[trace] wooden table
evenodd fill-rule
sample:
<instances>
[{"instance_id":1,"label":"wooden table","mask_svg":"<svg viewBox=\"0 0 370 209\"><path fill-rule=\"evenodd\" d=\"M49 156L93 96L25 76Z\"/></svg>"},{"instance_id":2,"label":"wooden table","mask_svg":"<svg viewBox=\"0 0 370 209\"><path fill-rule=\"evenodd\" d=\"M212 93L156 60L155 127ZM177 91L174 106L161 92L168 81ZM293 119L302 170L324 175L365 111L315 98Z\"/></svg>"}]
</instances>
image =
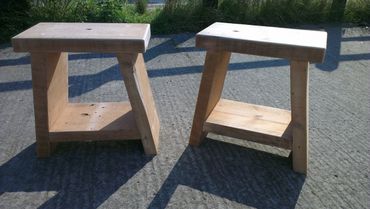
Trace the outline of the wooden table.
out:
<instances>
[{"instance_id":1,"label":"wooden table","mask_svg":"<svg viewBox=\"0 0 370 209\"><path fill-rule=\"evenodd\" d=\"M68 141L77 141L141 139L146 154L156 154L157 150L160 125L148 78L142 52L146 51L150 37L150 24L80 23L40 23L12 38L12 43L15 52L31 52L32 77L37 147L37 157L46 157L50 155L52 149L57 142ZM81 104L68 102L68 52L95 52L116 53L128 94L129 102L91 103Z\"/></svg>"},{"instance_id":2,"label":"wooden table","mask_svg":"<svg viewBox=\"0 0 370 209\"><path fill-rule=\"evenodd\" d=\"M308 149L308 76L309 62L323 62L326 46L327 32L269 27L223 23L215 23L196 35L196 46L207 50L206 58L204 66L189 143L197 147L209 132L239 138L287 149L292 150L293 170L302 173L307 173ZM291 111L275 108L221 99L221 95L231 52L290 59L290 67L291 105Z\"/></svg>"}]
</instances>

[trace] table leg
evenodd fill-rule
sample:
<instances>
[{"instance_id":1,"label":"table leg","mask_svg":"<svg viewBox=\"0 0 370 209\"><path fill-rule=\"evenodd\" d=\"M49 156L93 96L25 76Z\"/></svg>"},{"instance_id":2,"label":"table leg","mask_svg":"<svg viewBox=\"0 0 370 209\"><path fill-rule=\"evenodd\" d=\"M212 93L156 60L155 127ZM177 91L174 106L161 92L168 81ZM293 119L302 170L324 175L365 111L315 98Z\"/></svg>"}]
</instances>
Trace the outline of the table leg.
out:
<instances>
[{"instance_id":1,"label":"table leg","mask_svg":"<svg viewBox=\"0 0 370 209\"><path fill-rule=\"evenodd\" d=\"M140 132L143 145L145 153L149 155L153 154L157 154L159 137L159 133L160 125L158 116L153 97L152 92L149 81L143 56L141 53L137 54L121 53L116 55L117 56L123 76L125 85L127 90L130 102L134 113L137 126Z\"/></svg>"},{"instance_id":2,"label":"table leg","mask_svg":"<svg viewBox=\"0 0 370 209\"><path fill-rule=\"evenodd\" d=\"M291 61L290 77L291 79L291 109L293 129L293 144L292 148L293 170L300 173L306 174L308 165L308 80L308 73L309 63L306 61Z\"/></svg>"},{"instance_id":3,"label":"table leg","mask_svg":"<svg viewBox=\"0 0 370 209\"><path fill-rule=\"evenodd\" d=\"M51 149L56 145L49 142L49 130L67 104L68 102L68 53L46 53L32 52L31 55L32 79L34 104L35 124L37 147L37 157L48 157L51 153Z\"/></svg>"},{"instance_id":4,"label":"table leg","mask_svg":"<svg viewBox=\"0 0 370 209\"><path fill-rule=\"evenodd\" d=\"M200 86L198 96L193 122L189 143L191 145L198 146L205 137L207 133L203 131L203 127L204 123L209 115L212 111L217 103L220 99L229 62L231 53L229 52L214 52L208 51L206 55L205 63Z\"/></svg>"}]
</instances>

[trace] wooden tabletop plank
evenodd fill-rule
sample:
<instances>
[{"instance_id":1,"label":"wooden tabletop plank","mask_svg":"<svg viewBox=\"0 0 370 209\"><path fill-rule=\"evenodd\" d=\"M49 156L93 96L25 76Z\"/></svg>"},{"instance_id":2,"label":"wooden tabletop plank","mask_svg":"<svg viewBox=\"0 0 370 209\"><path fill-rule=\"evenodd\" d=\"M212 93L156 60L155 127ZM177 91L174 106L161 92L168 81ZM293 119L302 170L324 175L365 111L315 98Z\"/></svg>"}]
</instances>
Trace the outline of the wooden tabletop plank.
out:
<instances>
[{"instance_id":1,"label":"wooden tabletop plank","mask_svg":"<svg viewBox=\"0 0 370 209\"><path fill-rule=\"evenodd\" d=\"M326 48L327 37L327 33L322 31L318 31L294 29L260 26L216 22L210 26L198 33L196 37L196 46L202 48L209 50L226 51L250 54L265 56L284 58L292 60L302 60L321 63L323 61Z\"/></svg>"},{"instance_id":2,"label":"wooden tabletop plank","mask_svg":"<svg viewBox=\"0 0 370 209\"><path fill-rule=\"evenodd\" d=\"M146 51L150 38L150 24L137 24L115 23L39 23L12 38L12 44L15 52L36 51L55 51L78 52L82 52L86 51L93 52L137 52L141 53Z\"/></svg>"}]
</instances>

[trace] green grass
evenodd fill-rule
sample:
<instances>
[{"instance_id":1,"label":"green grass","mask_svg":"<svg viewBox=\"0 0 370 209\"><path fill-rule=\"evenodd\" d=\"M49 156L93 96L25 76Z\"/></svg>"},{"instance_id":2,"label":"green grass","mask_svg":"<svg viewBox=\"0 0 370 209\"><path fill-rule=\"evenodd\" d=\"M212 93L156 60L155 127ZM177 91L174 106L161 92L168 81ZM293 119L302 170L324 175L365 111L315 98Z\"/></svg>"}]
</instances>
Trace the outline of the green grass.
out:
<instances>
[{"instance_id":1,"label":"green grass","mask_svg":"<svg viewBox=\"0 0 370 209\"><path fill-rule=\"evenodd\" d=\"M0 42L8 42L10 37L31 26L39 22L115 22L138 23L151 23L152 34L163 34L185 32L196 32L216 21L278 26L288 26L304 24L320 24L325 23L340 22L364 25L370 25L370 0L256 0L218 0L218 4L211 6L203 6L203 0L167 0L164 9L146 10L146 0L141 0L136 4L128 4L126 0L10 0L0 0L0 24L3 28L0 32Z\"/></svg>"}]
</instances>

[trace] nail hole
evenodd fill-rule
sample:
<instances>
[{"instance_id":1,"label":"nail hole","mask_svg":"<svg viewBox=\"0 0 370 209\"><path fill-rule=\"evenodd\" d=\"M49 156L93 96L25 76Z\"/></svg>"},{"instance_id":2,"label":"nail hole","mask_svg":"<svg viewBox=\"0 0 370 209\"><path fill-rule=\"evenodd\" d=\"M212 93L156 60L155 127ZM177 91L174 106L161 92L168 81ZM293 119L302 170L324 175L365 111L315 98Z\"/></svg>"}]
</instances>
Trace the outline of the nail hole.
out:
<instances>
[{"instance_id":1,"label":"nail hole","mask_svg":"<svg viewBox=\"0 0 370 209\"><path fill-rule=\"evenodd\" d=\"M92 28L86 28L86 30L92 30Z\"/></svg>"},{"instance_id":2,"label":"nail hole","mask_svg":"<svg viewBox=\"0 0 370 209\"><path fill-rule=\"evenodd\" d=\"M233 32L240 32L237 30L233 30Z\"/></svg>"},{"instance_id":3,"label":"nail hole","mask_svg":"<svg viewBox=\"0 0 370 209\"><path fill-rule=\"evenodd\" d=\"M87 113L81 113L82 116L89 116L89 114Z\"/></svg>"}]
</instances>

